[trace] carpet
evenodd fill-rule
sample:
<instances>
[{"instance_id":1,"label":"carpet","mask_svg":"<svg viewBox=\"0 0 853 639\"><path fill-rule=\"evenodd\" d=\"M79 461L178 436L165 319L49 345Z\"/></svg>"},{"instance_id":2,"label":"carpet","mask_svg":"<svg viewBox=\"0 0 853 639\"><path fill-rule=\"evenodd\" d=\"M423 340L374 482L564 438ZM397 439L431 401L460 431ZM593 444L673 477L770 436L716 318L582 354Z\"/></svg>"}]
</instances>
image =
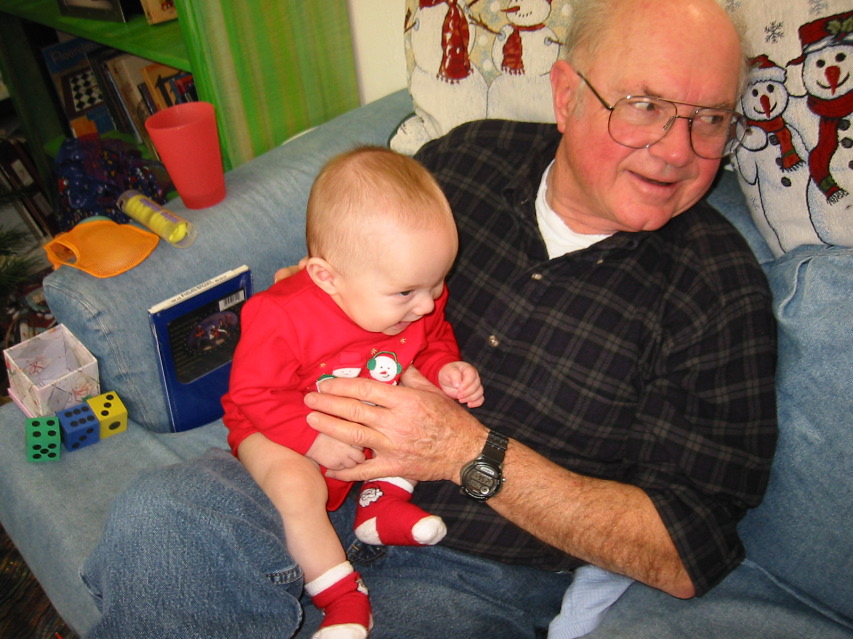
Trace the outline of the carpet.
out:
<instances>
[{"instance_id":1,"label":"carpet","mask_svg":"<svg viewBox=\"0 0 853 639\"><path fill-rule=\"evenodd\" d=\"M0 526L0 639L80 639L77 635L62 621L3 528Z\"/></svg>"}]
</instances>

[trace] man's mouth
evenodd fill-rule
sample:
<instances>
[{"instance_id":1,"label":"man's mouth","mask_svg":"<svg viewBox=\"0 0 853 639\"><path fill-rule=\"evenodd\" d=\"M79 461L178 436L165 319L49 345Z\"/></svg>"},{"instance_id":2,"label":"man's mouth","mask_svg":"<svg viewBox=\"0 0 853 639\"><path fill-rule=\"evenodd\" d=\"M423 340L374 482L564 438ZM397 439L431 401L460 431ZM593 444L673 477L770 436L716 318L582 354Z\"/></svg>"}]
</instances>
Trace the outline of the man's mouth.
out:
<instances>
[{"instance_id":1,"label":"man's mouth","mask_svg":"<svg viewBox=\"0 0 853 639\"><path fill-rule=\"evenodd\" d=\"M641 180L652 185L662 187L669 187L673 186L676 182L668 181L663 181L654 179L650 177L635 173L634 175Z\"/></svg>"}]
</instances>

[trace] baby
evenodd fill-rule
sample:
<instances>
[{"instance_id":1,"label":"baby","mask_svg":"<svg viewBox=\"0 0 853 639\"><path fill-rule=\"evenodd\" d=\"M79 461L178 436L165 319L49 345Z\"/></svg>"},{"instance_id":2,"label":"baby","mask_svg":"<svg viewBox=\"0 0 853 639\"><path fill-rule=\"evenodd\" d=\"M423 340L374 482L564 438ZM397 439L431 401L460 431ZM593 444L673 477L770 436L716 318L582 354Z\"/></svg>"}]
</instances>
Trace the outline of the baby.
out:
<instances>
[{"instance_id":1,"label":"baby","mask_svg":"<svg viewBox=\"0 0 853 639\"><path fill-rule=\"evenodd\" d=\"M308 258L302 270L249 299L242 310L242 334L234 356L229 391L223 400L230 447L281 513L290 554L303 570L307 592L325 617L313 639L366 638L372 621L368 592L350 563L327 515L344 502L352 484L325 477L325 469L346 469L364 461L371 453L320 434L307 425L303 396L330 377L363 376L394 384L411 364L452 398L473 408L483 404L483 390L477 370L462 361L453 333L443 314L448 294L443 282L456 256L458 245L456 228L448 202L432 176L415 160L382 148L362 147L334 158L324 167L313 185L307 207ZM415 483L399 476L368 481L361 488L355 523L357 537L369 544L428 545L438 543L447 532L442 520L409 503Z\"/></svg>"}]
</instances>

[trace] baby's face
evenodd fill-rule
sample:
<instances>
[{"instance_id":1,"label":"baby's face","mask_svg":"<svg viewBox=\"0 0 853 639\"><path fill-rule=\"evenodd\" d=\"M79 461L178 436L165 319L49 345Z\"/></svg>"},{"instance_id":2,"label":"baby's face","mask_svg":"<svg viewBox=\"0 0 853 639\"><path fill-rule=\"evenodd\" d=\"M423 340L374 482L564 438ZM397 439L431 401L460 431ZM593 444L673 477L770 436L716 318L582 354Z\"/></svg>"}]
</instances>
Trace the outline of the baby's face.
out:
<instances>
[{"instance_id":1,"label":"baby's face","mask_svg":"<svg viewBox=\"0 0 853 639\"><path fill-rule=\"evenodd\" d=\"M360 267L350 267L345 275L339 275L336 302L353 321L365 330L396 336L412 323L433 311L436 300L442 293L446 276L455 258L457 244L454 230L439 227L432 229L379 234L371 238L375 251L371 262Z\"/></svg>"}]
</instances>

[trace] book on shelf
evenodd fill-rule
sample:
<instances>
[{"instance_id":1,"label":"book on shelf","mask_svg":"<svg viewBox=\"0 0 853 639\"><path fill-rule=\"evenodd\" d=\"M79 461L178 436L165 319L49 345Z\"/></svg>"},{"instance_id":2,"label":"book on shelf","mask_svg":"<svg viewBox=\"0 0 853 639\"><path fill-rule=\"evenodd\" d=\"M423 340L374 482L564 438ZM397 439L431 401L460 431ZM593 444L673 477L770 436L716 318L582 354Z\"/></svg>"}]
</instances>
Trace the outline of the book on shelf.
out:
<instances>
[{"instance_id":1,"label":"book on shelf","mask_svg":"<svg viewBox=\"0 0 853 639\"><path fill-rule=\"evenodd\" d=\"M174 105L189 101L196 101L192 74L160 63L152 63L142 69L142 74L158 110L164 109Z\"/></svg>"},{"instance_id":2,"label":"book on shelf","mask_svg":"<svg viewBox=\"0 0 853 639\"><path fill-rule=\"evenodd\" d=\"M158 157L156 150L144 126L144 121L153 114L148 103L139 88L146 83L142 73L142 69L153 62L130 53L120 53L119 55L106 60L106 68L113 78L137 136L146 146L154 157Z\"/></svg>"},{"instance_id":3,"label":"book on shelf","mask_svg":"<svg viewBox=\"0 0 853 639\"><path fill-rule=\"evenodd\" d=\"M42 48L42 55L67 120L74 136L79 137L92 133L103 134L116 129L95 74L90 64L87 54L100 46L95 43L79 37L75 37Z\"/></svg>"},{"instance_id":4,"label":"book on shelf","mask_svg":"<svg viewBox=\"0 0 853 639\"><path fill-rule=\"evenodd\" d=\"M88 52L88 58L117 130L123 133L133 136L138 143L142 142L135 129L128 110L119 91L117 84L107 65L107 61L123 53L111 47L102 46Z\"/></svg>"},{"instance_id":5,"label":"book on shelf","mask_svg":"<svg viewBox=\"0 0 853 639\"><path fill-rule=\"evenodd\" d=\"M3 191L8 199L15 202L20 214L35 237L40 240L48 239L59 231L58 221L53 208L45 195L39 174L23 141L16 138L0 139L0 181Z\"/></svg>"},{"instance_id":6,"label":"book on shelf","mask_svg":"<svg viewBox=\"0 0 853 639\"><path fill-rule=\"evenodd\" d=\"M172 428L176 432L185 431L205 424L221 417L223 413L221 398L227 391L232 359L240 334L240 312L244 303L252 294L251 270L244 264L197 285L148 309L149 319L158 356L160 374Z\"/></svg>"},{"instance_id":7,"label":"book on shelf","mask_svg":"<svg viewBox=\"0 0 853 639\"><path fill-rule=\"evenodd\" d=\"M174 0L141 0L141 4L147 20L149 24L157 24L178 18L177 11Z\"/></svg>"}]
</instances>

